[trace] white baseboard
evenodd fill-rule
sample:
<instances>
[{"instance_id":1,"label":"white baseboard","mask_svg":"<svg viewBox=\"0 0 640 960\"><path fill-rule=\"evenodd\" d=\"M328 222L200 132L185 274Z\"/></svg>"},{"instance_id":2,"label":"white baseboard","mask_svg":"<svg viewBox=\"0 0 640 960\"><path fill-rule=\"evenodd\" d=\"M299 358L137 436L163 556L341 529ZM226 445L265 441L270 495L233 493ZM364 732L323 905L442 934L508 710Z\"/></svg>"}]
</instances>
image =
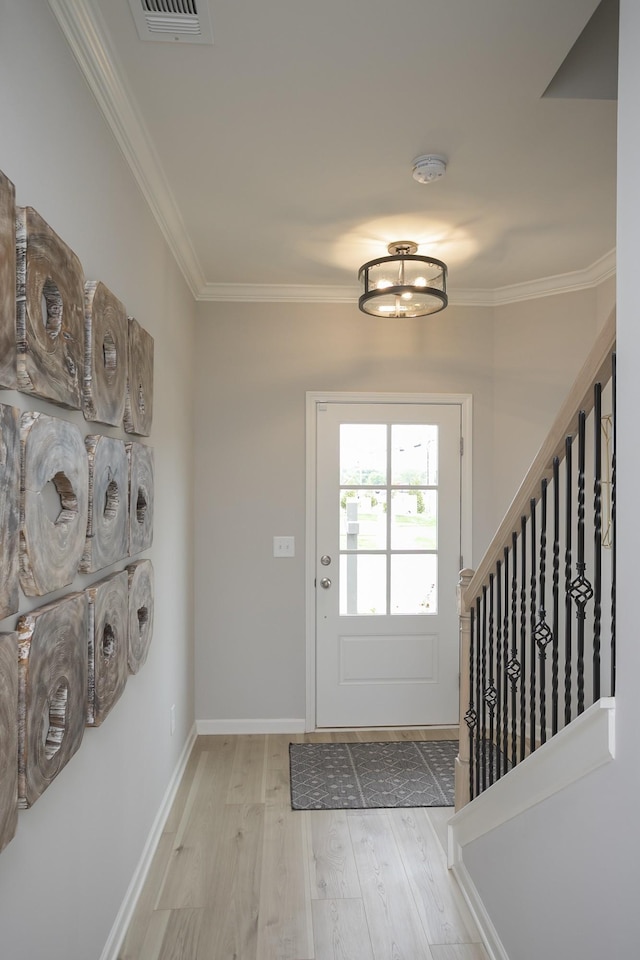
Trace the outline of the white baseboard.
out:
<instances>
[{"instance_id":1,"label":"white baseboard","mask_svg":"<svg viewBox=\"0 0 640 960\"><path fill-rule=\"evenodd\" d=\"M201 719L196 721L197 735L271 734L283 734L304 733L306 728L304 719L285 719L227 719L213 720Z\"/></svg>"},{"instance_id":2,"label":"white baseboard","mask_svg":"<svg viewBox=\"0 0 640 960\"><path fill-rule=\"evenodd\" d=\"M180 756L153 822L141 855L100 957L100 960L116 960L124 939L159 841L180 783L196 737L196 724L190 731Z\"/></svg>"},{"instance_id":3,"label":"white baseboard","mask_svg":"<svg viewBox=\"0 0 640 960\"><path fill-rule=\"evenodd\" d=\"M510 960L474 883L463 862L459 858L451 869L455 877L476 924L481 934L485 950L490 960Z\"/></svg>"}]
</instances>

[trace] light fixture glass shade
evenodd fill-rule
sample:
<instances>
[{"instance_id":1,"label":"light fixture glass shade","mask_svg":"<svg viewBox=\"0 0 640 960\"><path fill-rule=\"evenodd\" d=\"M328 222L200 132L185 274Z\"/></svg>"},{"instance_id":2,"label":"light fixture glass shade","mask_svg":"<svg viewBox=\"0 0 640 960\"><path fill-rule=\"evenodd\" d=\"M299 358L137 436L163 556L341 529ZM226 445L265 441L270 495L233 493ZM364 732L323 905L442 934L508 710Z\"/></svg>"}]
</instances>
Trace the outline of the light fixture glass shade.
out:
<instances>
[{"instance_id":1,"label":"light fixture glass shade","mask_svg":"<svg viewBox=\"0 0 640 960\"><path fill-rule=\"evenodd\" d=\"M448 303L446 289L447 267L441 260L414 254L415 244L399 244L391 244L389 248L399 251L390 256L379 258L366 263L358 270L363 292L359 299L359 308L369 315L381 317L418 317L433 314L445 308Z\"/></svg>"}]
</instances>

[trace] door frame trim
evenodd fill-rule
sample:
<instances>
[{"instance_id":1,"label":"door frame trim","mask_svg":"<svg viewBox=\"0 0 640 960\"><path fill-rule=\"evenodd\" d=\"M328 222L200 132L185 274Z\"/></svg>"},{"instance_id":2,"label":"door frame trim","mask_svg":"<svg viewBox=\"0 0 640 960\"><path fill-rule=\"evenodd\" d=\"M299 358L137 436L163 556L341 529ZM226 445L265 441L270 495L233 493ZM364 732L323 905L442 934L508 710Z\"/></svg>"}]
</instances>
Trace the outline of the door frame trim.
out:
<instances>
[{"instance_id":1,"label":"door frame trim","mask_svg":"<svg viewBox=\"0 0 640 960\"><path fill-rule=\"evenodd\" d=\"M461 461L461 553L468 566L472 561L472 426L473 399L471 394L391 393L377 393L322 391L306 391L306 491L305 608L306 662L306 711L305 722L306 732L316 730L316 589L315 585L316 551L316 497L317 439L316 404L323 401L337 403L363 403L406 404L420 403L443 405L458 405L461 409L461 434L464 452Z\"/></svg>"}]
</instances>

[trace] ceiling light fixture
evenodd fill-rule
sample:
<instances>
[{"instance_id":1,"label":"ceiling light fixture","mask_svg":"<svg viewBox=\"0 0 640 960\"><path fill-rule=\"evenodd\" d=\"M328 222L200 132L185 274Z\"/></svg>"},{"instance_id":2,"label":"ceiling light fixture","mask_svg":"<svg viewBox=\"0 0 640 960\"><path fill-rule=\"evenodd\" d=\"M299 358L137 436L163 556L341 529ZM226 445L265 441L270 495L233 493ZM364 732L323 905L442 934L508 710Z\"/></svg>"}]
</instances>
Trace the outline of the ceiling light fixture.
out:
<instances>
[{"instance_id":1,"label":"ceiling light fixture","mask_svg":"<svg viewBox=\"0 0 640 960\"><path fill-rule=\"evenodd\" d=\"M442 261L417 254L418 245L411 241L396 241L388 245L389 256L371 260L360 267L359 278L363 286L363 292L359 299L359 309L370 315L380 317L406 317L411 318L430 315L439 312L448 305L446 289L447 267Z\"/></svg>"}]
</instances>

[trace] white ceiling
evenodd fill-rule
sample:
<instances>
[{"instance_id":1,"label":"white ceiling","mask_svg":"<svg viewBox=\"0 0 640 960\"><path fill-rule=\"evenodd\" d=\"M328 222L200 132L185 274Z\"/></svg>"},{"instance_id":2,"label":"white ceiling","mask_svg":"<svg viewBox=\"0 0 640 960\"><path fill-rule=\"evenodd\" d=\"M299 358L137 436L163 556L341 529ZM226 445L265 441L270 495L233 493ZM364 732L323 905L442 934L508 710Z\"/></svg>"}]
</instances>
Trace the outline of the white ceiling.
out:
<instances>
[{"instance_id":1,"label":"white ceiling","mask_svg":"<svg viewBox=\"0 0 640 960\"><path fill-rule=\"evenodd\" d=\"M592 282L611 272L615 239L616 102L612 100L542 98L544 92L598 5L597 0L222 0L209 0L214 45L141 42L127 0L49 0L196 296L208 299L344 299L356 293L358 265L385 252L389 241L408 238L421 243L420 251L447 261L452 300L497 303L505 286L531 293L533 281L570 274L537 286L539 291ZM422 186L411 177L412 158L426 152L444 153L450 161L445 179Z\"/></svg>"}]
</instances>

